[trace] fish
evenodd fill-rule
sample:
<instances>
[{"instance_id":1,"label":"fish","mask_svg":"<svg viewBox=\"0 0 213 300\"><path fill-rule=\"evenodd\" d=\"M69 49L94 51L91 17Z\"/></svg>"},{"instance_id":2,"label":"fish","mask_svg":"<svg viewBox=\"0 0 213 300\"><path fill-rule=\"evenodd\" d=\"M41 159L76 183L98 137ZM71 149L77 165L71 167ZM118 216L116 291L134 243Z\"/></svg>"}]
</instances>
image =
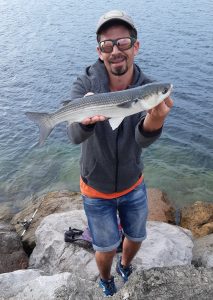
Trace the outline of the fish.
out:
<instances>
[{"instance_id":1,"label":"fish","mask_svg":"<svg viewBox=\"0 0 213 300\"><path fill-rule=\"evenodd\" d=\"M84 97L66 101L67 104L56 111L52 113L42 112L25 112L26 116L32 121L36 123L39 127L40 135L38 143L36 145L42 146L55 126L63 122L67 122L71 124L75 122L79 122L88 117L92 117L98 115L102 115L107 118L112 129L115 130L121 123L125 117L138 113L142 111L147 111L153 108L159 104L171 94L173 87L172 83L163 83L153 82L137 87L125 90L113 92L101 93L90 95Z\"/></svg>"}]
</instances>

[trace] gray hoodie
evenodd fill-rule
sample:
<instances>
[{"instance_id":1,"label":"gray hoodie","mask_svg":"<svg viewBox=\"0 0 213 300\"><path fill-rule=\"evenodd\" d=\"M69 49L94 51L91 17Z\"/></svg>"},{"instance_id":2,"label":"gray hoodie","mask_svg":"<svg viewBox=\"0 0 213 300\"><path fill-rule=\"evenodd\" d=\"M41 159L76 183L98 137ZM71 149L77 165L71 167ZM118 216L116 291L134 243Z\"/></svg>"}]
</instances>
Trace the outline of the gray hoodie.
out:
<instances>
[{"instance_id":1,"label":"gray hoodie","mask_svg":"<svg viewBox=\"0 0 213 300\"><path fill-rule=\"evenodd\" d=\"M119 192L129 188L136 182L143 172L143 164L141 158L142 149L148 146L152 143L160 136L162 129L156 131L151 133L145 132L139 126L145 117L145 112L141 112L125 118L118 128L113 131L108 121L98 122L92 125L83 125L79 123L74 123L68 127L68 135L71 141L75 144L81 144L80 173L84 182L98 191L105 193L110 193ZM86 68L85 74L77 78L73 85L71 96L72 100L83 96L89 92L98 93L109 92L108 75L103 62L98 60L95 64ZM149 83L151 80L146 77L135 63L134 68L134 77L133 84L127 88L131 88Z\"/></svg>"}]
</instances>

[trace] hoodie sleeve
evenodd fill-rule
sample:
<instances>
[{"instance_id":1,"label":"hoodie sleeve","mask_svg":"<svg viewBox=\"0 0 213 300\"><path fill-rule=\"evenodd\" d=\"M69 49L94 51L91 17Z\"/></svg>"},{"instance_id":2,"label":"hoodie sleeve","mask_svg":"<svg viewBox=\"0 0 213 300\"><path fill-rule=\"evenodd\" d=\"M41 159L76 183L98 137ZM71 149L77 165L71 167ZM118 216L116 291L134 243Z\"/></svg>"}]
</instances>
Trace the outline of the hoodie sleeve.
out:
<instances>
[{"instance_id":1,"label":"hoodie sleeve","mask_svg":"<svg viewBox=\"0 0 213 300\"><path fill-rule=\"evenodd\" d=\"M88 125L84 125L80 123L74 122L76 123L68 124L67 129L68 136L71 142L75 144L79 144L81 143L92 135L94 131L95 125L96 124ZM78 77L76 81L73 84L73 86L71 92L71 98L74 99L83 97L85 94L91 91L90 83L86 76L81 76L83 77Z\"/></svg>"},{"instance_id":2,"label":"hoodie sleeve","mask_svg":"<svg viewBox=\"0 0 213 300\"><path fill-rule=\"evenodd\" d=\"M142 113L141 115L141 119L140 120L136 126L135 133L135 137L136 141L142 148L146 148L147 147L157 140L160 136L162 132L162 128L159 129L151 132L144 131L142 125L146 115L146 113Z\"/></svg>"}]
</instances>

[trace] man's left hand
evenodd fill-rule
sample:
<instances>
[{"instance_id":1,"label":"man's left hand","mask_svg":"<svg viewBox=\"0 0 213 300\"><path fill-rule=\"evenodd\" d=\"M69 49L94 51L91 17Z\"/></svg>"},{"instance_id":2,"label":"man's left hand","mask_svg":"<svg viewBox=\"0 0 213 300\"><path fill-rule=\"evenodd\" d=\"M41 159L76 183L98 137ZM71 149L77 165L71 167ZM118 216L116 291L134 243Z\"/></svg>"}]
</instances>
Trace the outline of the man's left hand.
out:
<instances>
[{"instance_id":1,"label":"man's left hand","mask_svg":"<svg viewBox=\"0 0 213 300\"><path fill-rule=\"evenodd\" d=\"M143 123L143 130L146 131L150 131L148 132L154 131L160 129L163 125L164 121L166 117L170 111L173 105L173 100L169 97L162 102L158 105L152 109L148 111Z\"/></svg>"}]
</instances>

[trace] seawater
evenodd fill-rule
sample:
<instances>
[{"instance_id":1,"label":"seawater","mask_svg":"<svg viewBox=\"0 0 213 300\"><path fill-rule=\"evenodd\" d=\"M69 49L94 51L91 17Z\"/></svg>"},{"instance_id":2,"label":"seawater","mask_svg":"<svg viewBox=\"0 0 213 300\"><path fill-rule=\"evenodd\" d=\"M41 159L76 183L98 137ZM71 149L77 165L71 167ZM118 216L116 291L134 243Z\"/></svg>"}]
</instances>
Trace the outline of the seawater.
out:
<instances>
[{"instance_id":1,"label":"seawater","mask_svg":"<svg viewBox=\"0 0 213 300\"><path fill-rule=\"evenodd\" d=\"M38 140L38 128L24 116L24 111L53 111L60 107L61 101L69 99L72 84L78 74L82 73L85 67L93 63L97 59L95 31L97 20L104 12L113 9L126 10L134 19L138 29L141 46L136 62L146 74L160 81L172 82L174 86L173 97L175 104L165 123L162 138L144 151L143 156L145 167L144 173L147 186L163 189L178 207L198 200L213 201L213 110L212 106L213 84L212 17L213 1L207 0L171 1L167 0L133 1L100 1L54 0L50 1L0 0L0 166L0 202L9 206L15 211L19 209L33 193L37 195L48 191L65 189L79 191L79 166L80 146L71 145L66 134L66 125L61 125L55 129L43 147L37 148L31 147Z\"/></svg>"}]
</instances>

